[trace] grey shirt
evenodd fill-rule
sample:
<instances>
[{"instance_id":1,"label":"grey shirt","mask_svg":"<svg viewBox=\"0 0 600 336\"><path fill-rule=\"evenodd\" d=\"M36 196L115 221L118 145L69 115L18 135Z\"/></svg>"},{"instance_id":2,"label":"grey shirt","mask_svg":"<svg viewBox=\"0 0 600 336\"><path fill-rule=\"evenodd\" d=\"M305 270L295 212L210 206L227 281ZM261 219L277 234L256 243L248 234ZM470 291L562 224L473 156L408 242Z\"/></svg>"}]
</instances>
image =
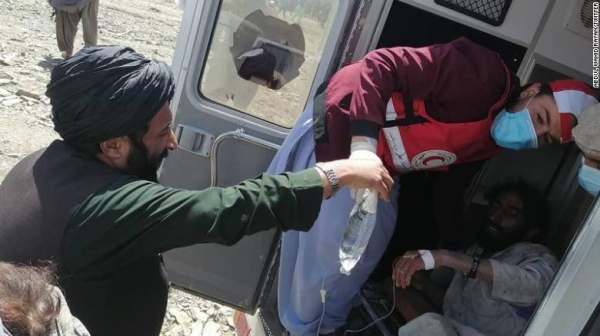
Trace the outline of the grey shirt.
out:
<instances>
[{"instance_id":1,"label":"grey shirt","mask_svg":"<svg viewBox=\"0 0 600 336\"><path fill-rule=\"evenodd\" d=\"M52 7L58 9L56 10L60 10L70 12L75 12L81 9L91 2L91 0L47 0Z\"/></svg>"},{"instance_id":2,"label":"grey shirt","mask_svg":"<svg viewBox=\"0 0 600 336\"><path fill-rule=\"evenodd\" d=\"M493 272L493 284L489 285L477 279L469 279L460 272L456 272L444 298L443 311L445 317L450 319L460 336L470 336L476 334L473 329L487 336L504 336L519 335L550 283L554 274L558 261L548 248L538 244L528 243L518 243L506 249L493 255L490 259ZM473 254L478 248L473 245L466 254Z\"/></svg>"}]
</instances>

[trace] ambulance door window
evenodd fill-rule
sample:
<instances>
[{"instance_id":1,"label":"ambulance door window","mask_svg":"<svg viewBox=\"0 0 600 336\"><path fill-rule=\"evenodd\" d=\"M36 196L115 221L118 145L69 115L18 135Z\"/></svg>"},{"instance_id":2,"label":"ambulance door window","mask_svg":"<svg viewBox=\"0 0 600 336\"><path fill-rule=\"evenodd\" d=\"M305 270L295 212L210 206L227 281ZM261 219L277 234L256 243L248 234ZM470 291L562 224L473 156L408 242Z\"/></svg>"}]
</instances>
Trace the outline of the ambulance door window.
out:
<instances>
[{"instance_id":1,"label":"ambulance door window","mask_svg":"<svg viewBox=\"0 0 600 336\"><path fill-rule=\"evenodd\" d=\"M202 71L199 86L200 94L209 100L247 114L290 129L304 108L339 2L338 0L222 0L215 28L211 39L208 57Z\"/></svg>"}]
</instances>

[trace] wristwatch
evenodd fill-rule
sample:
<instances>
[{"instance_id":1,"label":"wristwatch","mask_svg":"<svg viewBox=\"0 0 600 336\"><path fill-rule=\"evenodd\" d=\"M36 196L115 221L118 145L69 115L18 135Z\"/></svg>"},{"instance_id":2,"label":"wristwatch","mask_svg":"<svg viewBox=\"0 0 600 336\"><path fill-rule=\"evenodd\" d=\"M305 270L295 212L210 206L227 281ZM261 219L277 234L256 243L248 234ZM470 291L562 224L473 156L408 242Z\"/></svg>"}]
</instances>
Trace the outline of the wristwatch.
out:
<instances>
[{"instance_id":1,"label":"wristwatch","mask_svg":"<svg viewBox=\"0 0 600 336\"><path fill-rule=\"evenodd\" d=\"M336 175L332 168L328 168L322 163L316 163L316 168L322 171L325 175L331 187L331 194L329 198L334 196L338 191L340 188L339 180Z\"/></svg>"}]
</instances>

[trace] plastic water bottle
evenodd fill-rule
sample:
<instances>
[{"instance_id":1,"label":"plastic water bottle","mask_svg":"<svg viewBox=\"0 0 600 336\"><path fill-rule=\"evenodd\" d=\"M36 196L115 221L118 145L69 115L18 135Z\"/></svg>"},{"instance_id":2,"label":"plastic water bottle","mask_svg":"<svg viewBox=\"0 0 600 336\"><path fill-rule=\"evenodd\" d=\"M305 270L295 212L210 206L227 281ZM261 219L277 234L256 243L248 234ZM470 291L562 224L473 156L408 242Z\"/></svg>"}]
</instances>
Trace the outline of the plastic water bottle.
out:
<instances>
[{"instance_id":1,"label":"plastic water bottle","mask_svg":"<svg viewBox=\"0 0 600 336\"><path fill-rule=\"evenodd\" d=\"M339 256L341 264L340 272L349 276L351 271L359 261L366 248L375 225L376 219L377 201L378 203L377 193L366 189L362 201L355 204L350 214L339 251Z\"/></svg>"}]
</instances>

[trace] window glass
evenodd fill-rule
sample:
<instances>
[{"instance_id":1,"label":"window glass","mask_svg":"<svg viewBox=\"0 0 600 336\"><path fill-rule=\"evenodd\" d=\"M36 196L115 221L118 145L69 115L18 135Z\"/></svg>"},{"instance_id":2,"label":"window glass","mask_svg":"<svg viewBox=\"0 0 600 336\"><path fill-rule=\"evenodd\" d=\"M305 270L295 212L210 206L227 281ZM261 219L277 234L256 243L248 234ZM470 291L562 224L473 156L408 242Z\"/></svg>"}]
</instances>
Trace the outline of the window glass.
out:
<instances>
[{"instance_id":1,"label":"window glass","mask_svg":"<svg viewBox=\"0 0 600 336\"><path fill-rule=\"evenodd\" d=\"M338 4L338 0L223 0L214 29L208 56L202 74L199 86L200 93L207 99L287 128L292 126L303 109L319 63L329 30Z\"/></svg>"}]
</instances>

